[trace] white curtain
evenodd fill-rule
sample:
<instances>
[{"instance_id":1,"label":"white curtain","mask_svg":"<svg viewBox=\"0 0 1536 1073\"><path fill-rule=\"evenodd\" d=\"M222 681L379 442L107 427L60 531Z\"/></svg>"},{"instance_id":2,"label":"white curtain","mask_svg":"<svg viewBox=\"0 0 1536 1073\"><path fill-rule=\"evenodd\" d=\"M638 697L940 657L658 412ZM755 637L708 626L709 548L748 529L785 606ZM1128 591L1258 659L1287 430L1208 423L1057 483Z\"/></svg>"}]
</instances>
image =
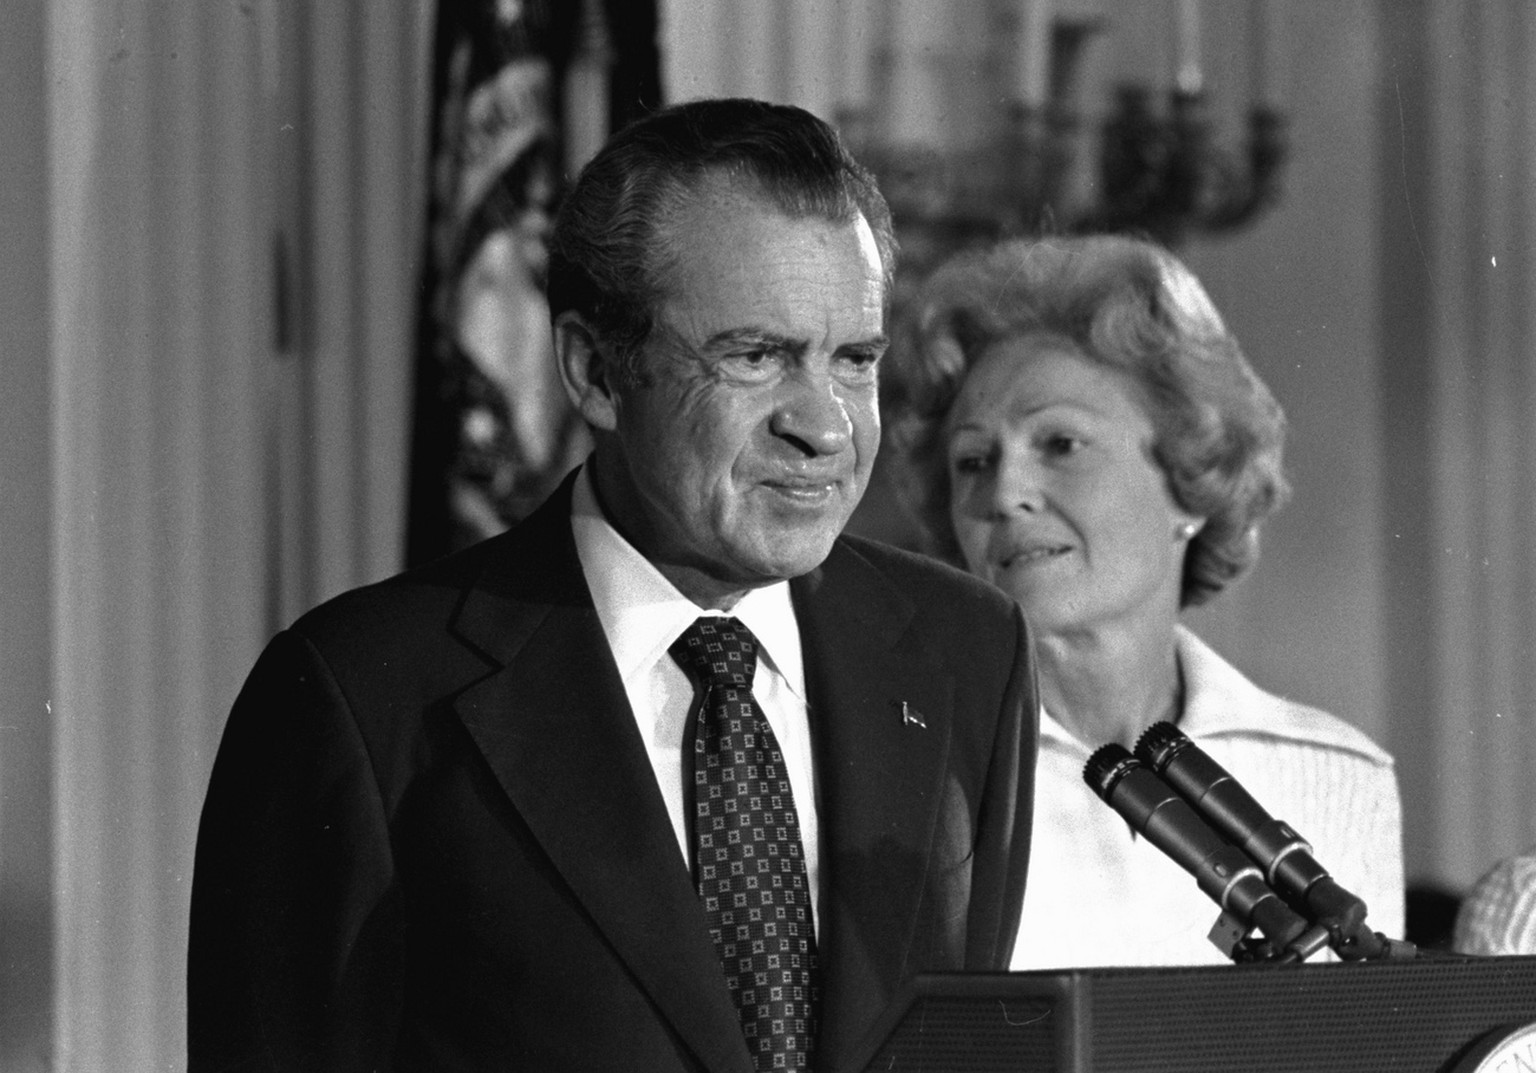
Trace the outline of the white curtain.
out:
<instances>
[{"instance_id":1,"label":"white curtain","mask_svg":"<svg viewBox=\"0 0 1536 1073\"><path fill-rule=\"evenodd\" d=\"M234 693L271 630L321 598L399 567L403 505L430 4L171 4L125 0L106 9L88 0L51 0L39 36L47 42L45 112L46 190L25 208L47 214L47 300L47 445L23 455L49 475L48 535L37 540L51 621L46 716L50 737L28 746L53 772L51 802L33 807L48 825L53 961L51 1011L28 1021L30 1034L51 1026L51 1043L30 1037L5 1044L6 1069L162 1071L184 1065L185 938L193 842L208 771Z\"/></svg>"},{"instance_id":2,"label":"white curtain","mask_svg":"<svg viewBox=\"0 0 1536 1073\"><path fill-rule=\"evenodd\" d=\"M1391 489L1399 519L1424 530L1424 540L1395 579L1404 613L1396 665L1404 740L1420 743L1406 774L1407 819L1416 825L1440 874L1456 882L1475 876L1497 858L1536 842L1536 549L1536 301L1536 74L1536 13L1526 4L1511 0L1490 4L1435 3L1409 14L1382 4L1399 65L1384 109L1401 138L1384 146L1396 165L1387 207L1387 233L1396 236L1390 283L1401 290L1391 309L1403 318L1387 363L1403 370L1419 401L1399 391L1386 414L1398 452L1421 463L1425 479L1406 478Z\"/></svg>"},{"instance_id":3,"label":"white curtain","mask_svg":"<svg viewBox=\"0 0 1536 1073\"><path fill-rule=\"evenodd\" d=\"M257 64L259 23L231 6L118 5L110 21L84 1L52 4L48 109L52 405L54 886L56 1062L60 1069L165 1068L176 1058L190 855L202 785L217 735L218 713L258 637L262 616L260 384L270 353L270 213Z\"/></svg>"}]
</instances>

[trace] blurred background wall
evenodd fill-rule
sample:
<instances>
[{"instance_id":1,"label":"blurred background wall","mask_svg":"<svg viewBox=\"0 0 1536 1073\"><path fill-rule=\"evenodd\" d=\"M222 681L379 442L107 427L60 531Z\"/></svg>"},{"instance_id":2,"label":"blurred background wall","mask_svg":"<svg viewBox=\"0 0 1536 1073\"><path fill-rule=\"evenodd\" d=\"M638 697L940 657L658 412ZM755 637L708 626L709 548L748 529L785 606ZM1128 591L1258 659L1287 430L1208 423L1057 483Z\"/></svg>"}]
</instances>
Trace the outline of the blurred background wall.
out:
<instances>
[{"instance_id":1,"label":"blurred background wall","mask_svg":"<svg viewBox=\"0 0 1536 1073\"><path fill-rule=\"evenodd\" d=\"M104 13L88 0L27 0L11 7L0 50L0 802L0 1069L159 1070L181 1067L185 921L196 815L226 710L265 638L300 611L343 588L391 573L403 560L414 309L421 258L432 6L237 0L178 6L123 0ZM1290 148L1277 205L1241 232L1188 239L1182 248L1291 417L1292 504L1269 525L1260 567L1195 625L1264 686L1335 711L1365 729L1399 757L1411 879L1458 893L1495 859L1536 841L1533 793L1536 606L1536 379L1533 370L1536 13L1519 0L1295 0L1267 5ZM666 0L659 7L666 98L740 92L802 104L835 119L865 5L817 0ZM1097 124L1119 80L1170 81L1179 3L1058 2L1057 15L1106 20L1083 54L1080 107ZM1200 5L1202 76L1221 140L1236 147L1254 86L1256 4ZM954 72L968 63L959 5L889 4L910 19L950 11L930 28ZM856 525L901 540L903 522L878 487ZM962 128L968 117L937 104L927 120Z\"/></svg>"}]
</instances>

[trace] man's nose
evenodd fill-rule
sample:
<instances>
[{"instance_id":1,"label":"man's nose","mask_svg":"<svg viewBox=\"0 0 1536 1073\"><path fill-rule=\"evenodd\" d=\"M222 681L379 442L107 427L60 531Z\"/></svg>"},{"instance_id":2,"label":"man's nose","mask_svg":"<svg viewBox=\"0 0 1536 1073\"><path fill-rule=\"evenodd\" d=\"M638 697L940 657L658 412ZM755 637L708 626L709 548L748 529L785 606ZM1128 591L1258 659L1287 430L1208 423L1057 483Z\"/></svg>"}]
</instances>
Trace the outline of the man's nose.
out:
<instances>
[{"instance_id":1,"label":"man's nose","mask_svg":"<svg viewBox=\"0 0 1536 1073\"><path fill-rule=\"evenodd\" d=\"M776 436L795 445L797 449L810 456L835 454L848 448L853 436L853 424L846 402L839 394L831 376L803 371L786 380L771 419L771 428Z\"/></svg>"}]
</instances>

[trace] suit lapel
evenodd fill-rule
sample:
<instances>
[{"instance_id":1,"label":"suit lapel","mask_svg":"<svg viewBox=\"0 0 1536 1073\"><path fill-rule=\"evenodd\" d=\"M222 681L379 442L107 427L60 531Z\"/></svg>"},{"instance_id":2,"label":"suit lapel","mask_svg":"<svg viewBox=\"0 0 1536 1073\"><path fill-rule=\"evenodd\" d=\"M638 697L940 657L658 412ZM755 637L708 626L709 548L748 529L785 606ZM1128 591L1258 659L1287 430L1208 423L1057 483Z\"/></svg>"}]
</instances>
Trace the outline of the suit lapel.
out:
<instances>
[{"instance_id":1,"label":"suit lapel","mask_svg":"<svg viewBox=\"0 0 1536 1073\"><path fill-rule=\"evenodd\" d=\"M834 1064L859 1042L908 972L934 839L951 737L952 680L949 672L904 638L917 608L866 561L840 542L822 568L793 583L797 616L803 637L818 776L823 874L822 944L824 963L822 1056Z\"/></svg>"},{"instance_id":2,"label":"suit lapel","mask_svg":"<svg viewBox=\"0 0 1536 1073\"><path fill-rule=\"evenodd\" d=\"M706 1069L750 1071L751 1065L705 922L582 574L569 530L569 483L507 538L465 599L454 625L455 634L496 668L457 697L456 709L505 793L618 955ZM904 638L917 608L859 555L840 542L824 566L791 584L804 647L818 787L823 873L819 936L824 965L822 1059L832 1067L855 1049L907 974L919 921L951 740L951 674Z\"/></svg>"},{"instance_id":3,"label":"suit lapel","mask_svg":"<svg viewBox=\"0 0 1536 1073\"><path fill-rule=\"evenodd\" d=\"M501 667L460 695L456 709L501 786L574 893L644 989L705 1067L714 1070L751 1070L737 1016L645 750L580 569L569 527L569 483L512 538L465 602L455 627L461 637Z\"/></svg>"}]
</instances>

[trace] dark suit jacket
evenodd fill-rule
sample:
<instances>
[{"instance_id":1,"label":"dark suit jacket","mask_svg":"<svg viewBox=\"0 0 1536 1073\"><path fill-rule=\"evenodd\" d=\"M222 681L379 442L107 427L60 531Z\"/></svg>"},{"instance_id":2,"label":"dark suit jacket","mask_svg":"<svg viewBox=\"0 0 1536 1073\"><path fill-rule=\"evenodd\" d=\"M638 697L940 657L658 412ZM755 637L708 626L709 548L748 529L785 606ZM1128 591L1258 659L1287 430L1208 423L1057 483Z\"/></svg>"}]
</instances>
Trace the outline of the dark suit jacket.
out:
<instances>
[{"instance_id":1,"label":"dark suit jacket","mask_svg":"<svg viewBox=\"0 0 1536 1073\"><path fill-rule=\"evenodd\" d=\"M269 644L235 704L216 761L197 843L190 932L189 1045L191 1070L700 1070L749 1072L751 1064L701 910L575 554L567 485L514 531L433 565L342 596L308 614ZM818 933L824 976L819 1069L844 1063L902 981L916 970L1006 968L1024 888L1035 737L1033 668L1023 620L1009 600L958 572L871 542L843 538L822 566L791 585L804 645L821 833L822 881Z\"/></svg>"}]
</instances>

